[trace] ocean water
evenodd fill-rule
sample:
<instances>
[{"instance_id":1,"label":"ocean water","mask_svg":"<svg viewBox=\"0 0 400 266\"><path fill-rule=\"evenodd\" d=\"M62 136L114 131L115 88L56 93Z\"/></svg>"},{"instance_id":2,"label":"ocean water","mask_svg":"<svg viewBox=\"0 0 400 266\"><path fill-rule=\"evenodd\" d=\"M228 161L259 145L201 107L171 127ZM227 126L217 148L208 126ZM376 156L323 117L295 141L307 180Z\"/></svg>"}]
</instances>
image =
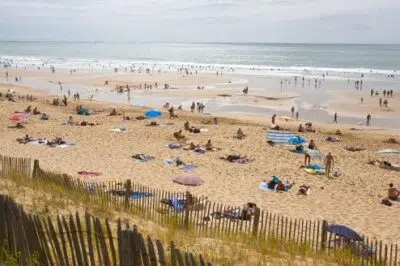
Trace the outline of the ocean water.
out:
<instances>
[{"instance_id":1,"label":"ocean water","mask_svg":"<svg viewBox=\"0 0 400 266\"><path fill-rule=\"evenodd\" d=\"M200 71L214 71L219 68L229 72L234 71L240 73L260 75L276 74L281 75L290 75L294 74L307 75L326 73L341 76L364 73L368 73L385 76L393 74L400 75L400 45L370 45L348 44L267 44L245 43L113 43L91 42L41 42L0 42L0 62L6 64L11 62L20 66L44 64L67 68L93 68L104 69L112 67L150 66L168 70L190 65Z\"/></svg>"}]
</instances>

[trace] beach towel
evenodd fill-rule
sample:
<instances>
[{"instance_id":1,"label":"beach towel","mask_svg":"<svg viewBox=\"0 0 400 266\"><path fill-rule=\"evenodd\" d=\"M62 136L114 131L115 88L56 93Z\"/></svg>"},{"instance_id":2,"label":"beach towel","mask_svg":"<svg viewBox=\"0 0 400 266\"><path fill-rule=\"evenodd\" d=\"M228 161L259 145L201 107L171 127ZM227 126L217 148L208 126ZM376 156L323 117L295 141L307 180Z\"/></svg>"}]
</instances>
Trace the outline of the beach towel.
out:
<instances>
[{"instance_id":1,"label":"beach towel","mask_svg":"<svg viewBox=\"0 0 400 266\"><path fill-rule=\"evenodd\" d=\"M87 116L91 114L91 111L87 109L83 108L82 108L76 112L78 113L76 114L81 115L87 115Z\"/></svg>"},{"instance_id":2,"label":"beach towel","mask_svg":"<svg viewBox=\"0 0 400 266\"><path fill-rule=\"evenodd\" d=\"M291 132L278 131L274 130L268 130L267 135L267 141L271 141L276 144L285 145L289 145L289 139L295 138L296 136L296 134Z\"/></svg>"},{"instance_id":3,"label":"beach towel","mask_svg":"<svg viewBox=\"0 0 400 266\"><path fill-rule=\"evenodd\" d=\"M258 188L258 189L270 192L276 192L275 189L272 189L268 187L268 183L266 182L261 182Z\"/></svg>"},{"instance_id":4,"label":"beach towel","mask_svg":"<svg viewBox=\"0 0 400 266\"><path fill-rule=\"evenodd\" d=\"M58 145L54 146L57 148L67 148L71 147L75 145L74 143L66 143Z\"/></svg>"},{"instance_id":5,"label":"beach towel","mask_svg":"<svg viewBox=\"0 0 400 266\"><path fill-rule=\"evenodd\" d=\"M304 171L310 174L316 175L317 174L325 174L325 170L323 166L316 164L312 164L309 166L304 167Z\"/></svg>"},{"instance_id":6,"label":"beach towel","mask_svg":"<svg viewBox=\"0 0 400 266\"><path fill-rule=\"evenodd\" d=\"M111 129L111 131L119 133L127 132L129 130L127 128L123 127L119 128L115 128Z\"/></svg>"},{"instance_id":7,"label":"beach towel","mask_svg":"<svg viewBox=\"0 0 400 266\"><path fill-rule=\"evenodd\" d=\"M172 198L171 201L172 208L177 211L183 210L185 208L184 201L180 200L177 198Z\"/></svg>"},{"instance_id":8,"label":"beach towel","mask_svg":"<svg viewBox=\"0 0 400 266\"><path fill-rule=\"evenodd\" d=\"M181 169L185 171L188 171L193 170L197 167L194 165L185 165L180 168Z\"/></svg>"},{"instance_id":9,"label":"beach towel","mask_svg":"<svg viewBox=\"0 0 400 266\"><path fill-rule=\"evenodd\" d=\"M154 159L154 157L149 155L141 154L136 154L132 155L132 158L137 160L135 161L139 163L146 162L147 162L153 159Z\"/></svg>"},{"instance_id":10,"label":"beach towel","mask_svg":"<svg viewBox=\"0 0 400 266\"><path fill-rule=\"evenodd\" d=\"M170 143L172 144L168 144L167 147L169 147L171 149L178 149L183 147L183 145L178 143Z\"/></svg>"},{"instance_id":11,"label":"beach towel","mask_svg":"<svg viewBox=\"0 0 400 266\"><path fill-rule=\"evenodd\" d=\"M152 197L153 195L150 193L146 192L142 192L134 191L136 192L132 192L129 197L129 198L134 199L139 199L148 197Z\"/></svg>"}]
</instances>

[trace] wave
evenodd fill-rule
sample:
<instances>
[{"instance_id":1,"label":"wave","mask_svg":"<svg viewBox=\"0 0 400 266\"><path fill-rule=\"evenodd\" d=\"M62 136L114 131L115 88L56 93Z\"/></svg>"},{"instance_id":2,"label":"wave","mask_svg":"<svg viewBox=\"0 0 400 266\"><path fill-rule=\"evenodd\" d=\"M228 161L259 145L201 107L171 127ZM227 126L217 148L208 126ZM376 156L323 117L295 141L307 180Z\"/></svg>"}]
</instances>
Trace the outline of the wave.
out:
<instances>
[{"instance_id":1,"label":"wave","mask_svg":"<svg viewBox=\"0 0 400 266\"><path fill-rule=\"evenodd\" d=\"M57 68L76 69L96 69L101 70L119 68L128 68L143 69L147 68L155 70L170 71L175 71L181 68L188 69L188 71L194 71L215 73L217 71L250 75L321 75L324 73L331 75L345 76L347 74L367 74L390 75L400 73L400 70L376 69L362 67L358 68L344 68L313 66L289 66L257 65L235 64L213 63L202 63L179 61L145 60L126 60L106 59L84 58L45 57L41 56L20 56L0 55L0 64L4 66L9 65L27 67L32 66L39 67L37 66L46 67L53 66Z\"/></svg>"}]
</instances>

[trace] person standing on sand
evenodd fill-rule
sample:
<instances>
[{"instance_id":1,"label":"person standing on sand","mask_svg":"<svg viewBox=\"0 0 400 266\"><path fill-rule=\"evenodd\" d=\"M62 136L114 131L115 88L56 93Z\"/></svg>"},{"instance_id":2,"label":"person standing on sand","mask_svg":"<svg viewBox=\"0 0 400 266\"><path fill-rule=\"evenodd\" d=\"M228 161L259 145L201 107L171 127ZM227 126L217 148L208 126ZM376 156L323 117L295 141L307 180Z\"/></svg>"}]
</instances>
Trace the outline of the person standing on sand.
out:
<instances>
[{"instance_id":1,"label":"person standing on sand","mask_svg":"<svg viewBox=\"0 0 400 266\"><path fill-rule=\"evenodd\" d=\"M195 102L192 102L191 109L192 114L194 111L196 106Z\"/></svg>"},{"instance_id":2,"label":"person standing on sand","mask_svg":"<svg viewBox=\"0 0 400 266\"><path fill-rule=\"evenodd\" d=\"M302 88L304 88L304 83L305 79L303 75L302 80Z\"/></svg>"},{"instance_id":3,"label":"person standing on sand","mask_svg":"<svg viewBox=\"0 0 400 266\"><path fill-rule=\"evenodd\" d=\"M382 98L380 98L379 101L379 106L382 107Z\"/></svg>"},{"instance_id":4,"label":"person standing on sand","mask_svg":"<svg viewBox=\"0 0 400 266\"><path fill-rule=\"evenodd\" d=\"M331 153L329 152L327 156L325 158L324 162L326 175L329 177L330 173L334 166L334 159Z\"/></svg>"},{"instance_id":5,"label":"person standing on sand","mask_svg":"<svg viewBox=\"0 0 400 266\"><path fill-rule=\"evenodd\" d=\"M374 92L374 91L375 90L371 89L371 98L373 96Z\"/></svg>"},{"instance_id":6,"label":"person standing on sand","mask_svg":"<svg viewBox=\"0 0 400 266\"><path fill-rule=\"evenodd\" d=\"M272 117L271 121L273 125L275 124L276 116L276 115L275 113Z\"/></svg>"},{"instance_id":7,"label":"person standing on sand","mask_svg":"<svg viewBox=\"0 0 400 266\"><path fill-rule=\"evenodd\" d=\"M371 115L369 114L368 113L366 120L367 118L366 125L366 126L370 126L371 119Z\"/></svg>"},{"instance_id":8,"label":"person standing on sand","mask_svg":"<svg viewBox=\"0 0 400 266\"><path fill-rule=\"evenodd\" d=\"M337 125L337 114L335 111L333 123L336 123Z\"/></svg>"},{"instance_id":9,"label":"person standing on sand","mask_svg":"<svg viewBox=\"0 0 400 266\"><path fill-rule=\"evenodd\" d=\"M363 102L363 97L361 97L360 102L361 100L361 105Z\"/></svg>"},{"instance_id":10,"label":"person standing on sand","mask_svg":"<svg viewBox=\"0 0 400 266\"><path fill-rule=\"evenodd\" d=\"M295 109L293 105L291 109L292 118L294 118L294 113Z\"/></svg>"},{"instance_id":11,"label":"person standing on sand","mask_svg":"<svg viewBox=\"0 0 400 266\"><path fill-rule=\"evenodd\" d=\"M384 106L387 107L388 107L388 102L386 98L383 103Z\"/></svg>"},{"instance_id":12,"label":"person standing on sand","mask_svg":"<svg viewBox=\"0 0 400 266\"><path fill-rule=\"evenodd\" d=\"M6 79L8 82L8 75L9 77L8 71L6 71Z\"/></svg>"},{"instance_id":13,"label":"person standing on sand","mask_svg":"<svg viewBox=\"0 0 400 266\"><path fill-rule=\"evenodd\" d=\"M299 112L297 110L296 115L296 120L300 119L299 118Z\"/></svg>"},{"instance_id":14,"label":"person standing on sand","mask_svg":"<svg viewBox=\"0 0 400 266\"><path fill-rule=\"evenodd\" d=\"M282 91L283 85L283 81L282 80L280 81L281 87L281 93Z\"/></svg>"}]
</instances>

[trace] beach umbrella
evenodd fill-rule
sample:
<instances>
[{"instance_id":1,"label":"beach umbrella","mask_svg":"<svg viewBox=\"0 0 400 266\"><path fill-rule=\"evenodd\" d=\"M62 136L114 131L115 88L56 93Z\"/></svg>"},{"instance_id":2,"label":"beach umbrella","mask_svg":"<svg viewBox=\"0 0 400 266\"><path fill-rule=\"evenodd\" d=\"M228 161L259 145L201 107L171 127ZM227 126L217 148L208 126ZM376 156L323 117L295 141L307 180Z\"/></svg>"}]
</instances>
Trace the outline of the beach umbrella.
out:
<instances>
[{"instance_id":1,"label":"beach umbrella","mask_svg":"<svg viewBox=\"0 0 400 266\"><path fill-rule=\"evenodd\" d=\"M192 174L183 174L183 175L172 177L171 180L177 183L188 186L197 186L201 185L204 181L200 176Z\"/></svg>"},{"instance_id":2,"label":"beach umbrella","mask_svg":"<svg viewBox=\"0 0 400 266\"><path fill-rule=\"evenodd\" d=\"M25 119L25 113L15 113L10 115L9 116L9 120L17 122L21 121Z\"/></svg>"},{"instance_id":3,"label":"beach umbrella","mask_svg":"<svg viewBox=\"0 0 400 266\"><path fill-rule=\"evenodd\" d=\"M308 154L311 158L317 158L321 159L323 158L323 154L318 150L314 150L306 148L304 149L304 153Z\"/></svg>"},{"instance_id":4,"label":"beach umbrella","mask_svg":"<svg viewBox=\"0 0 400 266\"><path fill-rule=\"evenodd\" d=\"M305 138L298 136L294 137L288 139L289 144L296 145L302 144L305 143Z\"/></svg>"},{"instance_id":5,"label":"beach umbrella","mask_svg":"<svg viewBox=\"0 0 400 266\"><path fill-rule=\"evenodd\" d=\"M386 149L384 150L379 151L375 154L381 155L379 156L386 157L400 155L400 151L392 149Z\"/></svg>"},{"instance_id":6,"label":"beach umbrella","mask_svg":"<svg viewBox=\"0 0 400 266\"><path fill-rule=\"evenodd\" d=\"M353 240L358 241L362 241L363 239L359 234L352 229L344 225L333 224L327 226L327 232L333 233L339 236L347 238Z\"/></svg>"},{"instance_id":7,"label":"beach umbrella","mask_svg":"<svg viewBox=\"0 0 400 266\"><path fill-rule=\"evenodd\" d=\"M153 110L149 110L145 112L145 116L149 119L156 118L162 116L162 112L158 110L152 109Z\"/></svg>"}]
</instances>

